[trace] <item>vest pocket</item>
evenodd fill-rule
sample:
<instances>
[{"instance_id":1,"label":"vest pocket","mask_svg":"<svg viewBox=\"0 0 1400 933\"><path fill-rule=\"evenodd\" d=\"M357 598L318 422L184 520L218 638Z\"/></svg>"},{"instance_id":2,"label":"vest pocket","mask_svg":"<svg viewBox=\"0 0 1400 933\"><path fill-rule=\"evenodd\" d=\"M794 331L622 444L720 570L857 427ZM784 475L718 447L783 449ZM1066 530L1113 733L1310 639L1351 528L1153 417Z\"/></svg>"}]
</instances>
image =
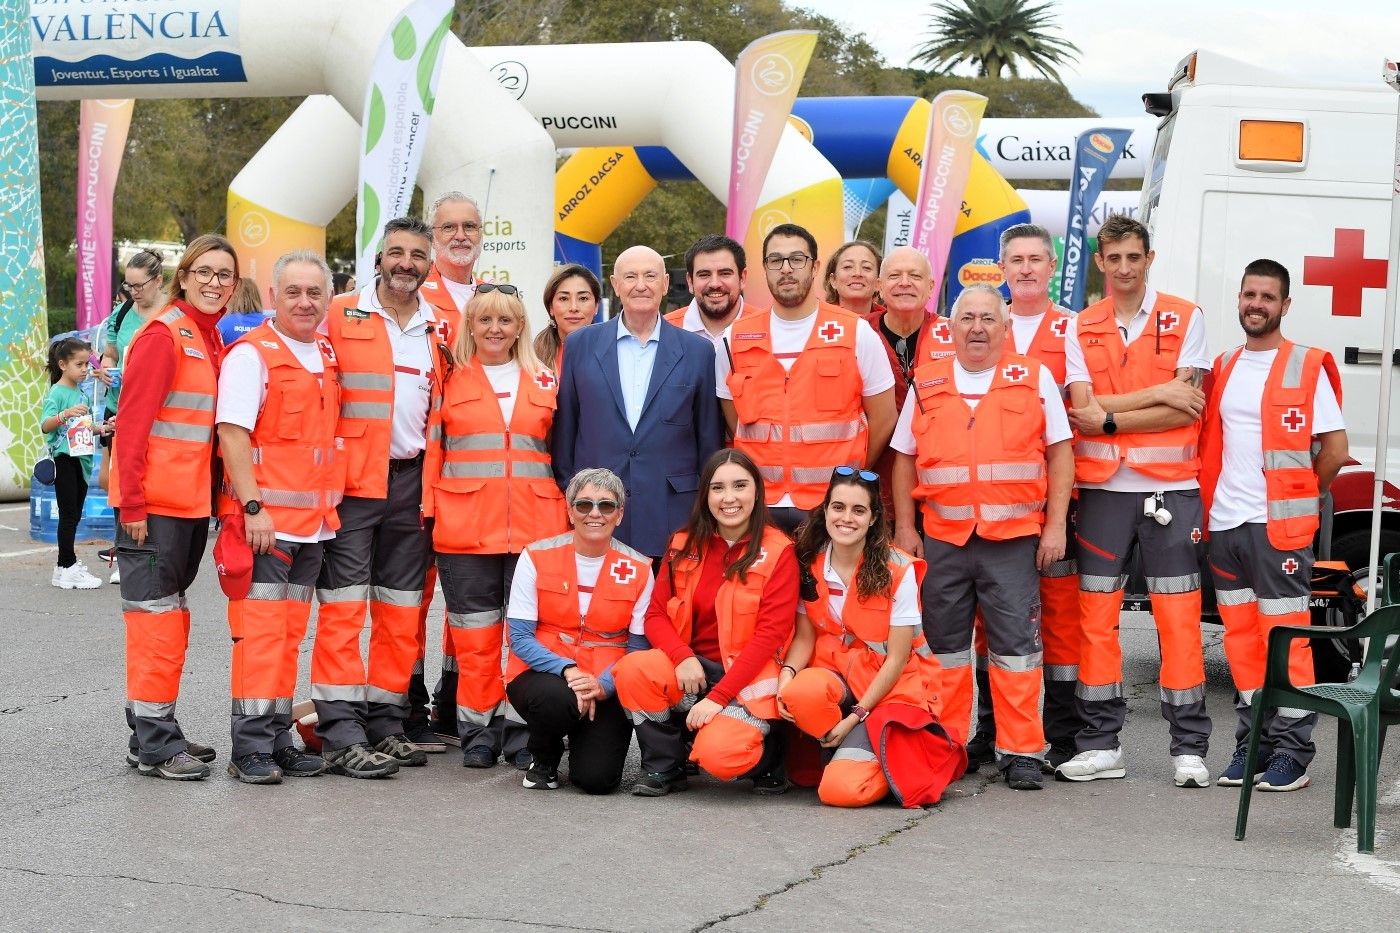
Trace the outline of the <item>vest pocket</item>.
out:
<instances>
[{"instance_id":1,"label":"vest pocket","mask_svg":"<svg viewBox=\"0 0 1400 933\"><path fill-rule=\"evenodd\" d=\"M433 489L435 519L433 534L434 548L451 552L461 552L480 546L479 518L486 509L483 490L487 483L485 479L448 479L437 480Z\"/></svg>"},{"instance_id":2,"label":"vest pocket","mask_svg":"<svg viewBox=\"0 0 1400 933\"><path fill-rule=\"evenodd\" d=\"M365 469L369 453L365 436L368 425L362 421L341 419L337 429L335 444L337 461L341 463L348 484L357 484Z\"/></svg>"},{"instance_id":3,"label":"vest pocket","mask_svg":"<svg viewBox=\"0 0 1400 933\"><path fill-rule=\"evenodd\" d=\"M732 371L727 380L739 423L744 424L752 423L758 419L758 391L754 384L754 378L747 374Z\"/></svg>"},{"instance_id":4,"label":"vest pocket","mask_svg":"<svg viewBox=\"0 0 1400 933\"><path fill-rule=\"evenodd\" d=\"M297 440L307 437L304 421L304 414L306 406L305 392L299 391L299 380L287 379L277 381L278 406L277 433L279 438L287 440Z\"/></svg>"},{"instance_id":5,"label":"vest pocket","mask_svg":"<svg viewBox=\"0 0 1400 933\"><path fill-rule=\"evenodd\" d=\"M844 379L843 375L845 368L842 360L826 353L816 361L816 406L819 411L833 412L845 409L848 404L848 399L842 391Z\"/></svg>"}]
</instances>

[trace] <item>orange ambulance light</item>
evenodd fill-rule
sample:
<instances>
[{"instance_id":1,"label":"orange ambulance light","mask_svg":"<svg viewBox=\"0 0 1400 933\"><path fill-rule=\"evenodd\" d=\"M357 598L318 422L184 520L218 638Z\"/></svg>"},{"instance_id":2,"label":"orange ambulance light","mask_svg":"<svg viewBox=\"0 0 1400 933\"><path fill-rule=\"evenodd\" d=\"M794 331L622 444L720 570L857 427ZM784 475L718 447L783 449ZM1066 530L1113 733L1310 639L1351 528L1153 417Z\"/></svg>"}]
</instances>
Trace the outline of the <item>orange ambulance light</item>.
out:
<instances>
[{"instance_id":1,"label":"orange ambulance light","mask_svg":"<svg viewBox=\"0 0 1400 933\"><path fill-rule=\"evenodd\" d=\"M1168 92L1174 90L1178 85L1185 84L1192 85L1195 81L1198 52L1193 51L1190 55L1182 59L1177 65L1167 87Z\"/></svg>"},{"instance_id":2,"label":"orange ambulance light","mask_svg":"<svg viewBox=\"0 0 1400 933\"><path fill-rule=\"evenodd\" d=\"M1240 161L1263 161L1280 163L1303 163L1305 151L1305 130L1303 122L1291 121L1241 120L1240 124L1238 157Z\"/></svg>"}]
</instances>

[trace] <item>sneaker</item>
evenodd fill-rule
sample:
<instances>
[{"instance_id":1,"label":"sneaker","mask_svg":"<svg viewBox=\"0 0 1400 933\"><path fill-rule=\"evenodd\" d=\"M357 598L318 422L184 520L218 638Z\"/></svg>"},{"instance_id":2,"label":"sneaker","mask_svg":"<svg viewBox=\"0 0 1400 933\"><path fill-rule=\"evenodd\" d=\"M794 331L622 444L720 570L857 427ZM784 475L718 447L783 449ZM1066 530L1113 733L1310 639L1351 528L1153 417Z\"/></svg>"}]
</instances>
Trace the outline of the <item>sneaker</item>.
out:
<instances>
[{"instance_id":1,"label":"sneaker","mask_svg":"<svg viewBox=\"0 0 1400 933\"><path fill-rule=\"evenodd\" d=\"M433 735L446 746L461 747L462 742L455 721L448 722L432 719L429 724L429 728Z\"/></svg>"},{"instance_id":2,"label":"sneaker","mask_svg":"<svg viewBox=\"0 0 1400 933\"><path fill-rule=\"evenodd\" d=\"M120 584L120 570L118 567L114 566L108 580L109 584Z\"/></svg>"},{"instance_id":3,"label":"sneaker","mask_svg":"<svg viewBox=\"0 0 1400 933\"><path fill-rule=\"evenodd\" d=\"M427 757L425 753L409 742L403 734L399 734L385 737L373 746L375 751L382 753L391 757L401 766L410 767L417 767L426 765Z\"/></svg>"},{"instance_id":4,"label":"sneaker","mask_svg":"<svg viewBox=\"0 0 1400 933\"><path fill-rule=\"evenodd\" d=\"M1014 755L1006 757L1001 764L1007 785L1016 790L1042 790L1041 761L1028 756Z\"/></svg>"},{"instance_id":5,"label":"sneaker","mask_svg":"<svg viewBox=\"0 0 1400 933\"><path fill-rule=\"evenodd\" d=\"M1216 782L1218 786L1226 786L1231 787L1242 786L1245 772L1247 755L1247 746L1241 745L1236 749L1229 765ZM1267 771L1268 761L1272 756L1261 751L1259 758L1256 762L1256 772L1253 777L1253 783L1257 784Z\"/></svg>"},{"instance_id":6,"label":"sneaker","mask_svg":"<svg viewBox=\"0 0 1400 933\"><path fill-rule=\"evenodd\" d=\"M1079 753L1058 767L1055 772L1057 780L1081 782L1102 779L1122 779L1125 775L1124 758L1121 747L1107 750L1092 750Z\"/></svg>"},{"instance_id":7,"label":"sneaker","mask_svg":"<svg viewBox=\"0 0 1400 933\"><path fill-rule=\"evenodd\" d=\"M242 782L250 784L278 784L282 782L283 773L274 760L272 755L264 753L249 753L236 758L227 765L227 773Z\"/></svg>"},{"instance_id":8,"label":"sneaker","mask_svg":"<svg viewBox=\"0 0 1400 933\"><path fill-rule=\"evenodd\" d=\"M114 565L116 560L117 548L113 546L97 552L97 557L110 565Z\"/></svg>"},{"instance_id":9,"label":"sneaker","mask_svg":"<svg viewBox=\"0 0 1400 933\"><path fill-rule=\"evenodd\" d=\"M533 766L534 760L530 752L526 749L522 749L513 756L512 761L515 768L520 771L527 771Z\"/></svg>"},{"instance_id":10,"label":"sneaker","mask_svg":"<svg viewBox=\"0 0 1400 933\"><path fill-rule=\"evenodd\" d=\"M1272 792L1286 792L1305 788L1311 783L1304 767L1289 755L1282 753L1275 753L1268 759L1266 772L1256 785L1258 790Z\"/></svg>"},{"instance_id":11,"label":"sneaker","mask_svg":"<svg viewBox=\"0 0 1400 933\"><path fill-rule=\"evenodd\" d=\"M556 789L560 786L557 769L538 766L531 764L526 771L521 785L527 789Z\"/></svg>"},{"instance_id":12,"label":"sneaker","mask_svg":"<svg viewBox=\"0 0 1400 933\"><path fill-rule=\"evenodd\" d=\"M781 763L770 771L753 779L752 792L757 795L766 796L773 796L785 794L792 786Z\"/></svg>"},{"instance_id":13,"label":"sneaker","mask_svg":"<svg viewBox=\"0 0 1400 933\"><path fill-rule=\"evenodd\" d=\"M54 577L51 581L52 585L61 589L72 590L77 589L81 590L96 589L102 587L102 581L88 571L82 562L78 562L67 568L55 568Z\"/></svg>"},{"instance_id":14,"label":"sneaker","mask_svg":"<svg viewBox=\"0 0 1400 933\"><path fill-rule=\"evenodd\" d=\"M61 588L63 575L66 568L55 565L51 575L51 586Z\"/></svg>"},{"instance_id":15,"label":"sneaker","mask_svg":"<svg viewBox=\"0 0 1400 933\"><path fill-rule=\"evenodd\" d=\"M181 752L164 761L154 765L138 763L138 774L170 780L190 781L204 779L210 774L207 764L197 760L185 752Z\"/></svg>"},{"instance_id":16,"label":"sneaker","mask_svg":"<svg viewBox=\"0 0 1400 933\"><path fill-rule=\"evenodd\" d=\"M1172 760L1174 768L1174 782L1176 786L1186 788L1202 788L1210 786L1210 773L1201 756L1189 754L1172 756Z\"/></svg>"},{"instance_id":17,"label":"sneaker","mask_svg":"<svg viewBox=\"0 0 1400 933\"><path fill-rule=\"evenodd\" d=\"M308 753L292 745L274 751L272 758L286 777L302 777L319 776L327 770L327 764L323 758Z\"/></svg>"},{"instance_id":18,"label":"sneaker","mask_svg":"<svg viewBox=\"0 0 1400 933\"><path fill-rule=\"evenodd\" d=\"M431 754L440 754L445 752L447 745L442 736L436 734L426 721L406 724L404 736L407 742L423 752Z\"/></svg>"},{"instance_id":19,"label":"sneaker","mask_svg":"<svg viewBox=\"0 0 1400 933\"><path fill-rule=\"evenodd\" d=\"M1076 755L1076 747L1073 739L1056 742L1052 742L1042 766L1043 773L1053 773L1058 766L1068 761Z\"/></svg>"},{"instance_id":20,"label":"sneaker","mask_svg":"<svg viewBox=\"0 0 1400 933\"><path fill-rule=\"evenodd\" d=\"M995 736L989 733L978 731L967 744L966 748L968 759L967 772L976 772L982 765L996 763L996 755L994 747Z\"/></svg>"},{"instance_id":21,"label":"sneaker","mask_svg":"<svg viewBox=\"0 0 1400 933\"><path fill-rule=\"evenodd\" d=\"M481 769L494 768L498 756L494 750L486 746L476 745L463 750L463 767Z\"/></svg>"},{"instance_id":22,"label":"sneaker","mask_svg":"<svg viewBox=\"0 0 1400 933\"><path fill-rule=\"evenodd\" d=\"M387 777L396 773L399 769L399 764L391 756L375 751L367 743L356 743L339 749L327 750L322 754L330 772L350 777L368 779Z\"/></svg>"},{"instance_id":23,"label":"sneaker","mask_svg":"<svg viewBox=\"0 0 1400 933\"><path fill-rule=\"evenodd\" d=\"M648 772L635 784L632 790L632 795L644 797L662 797L674 792L678 792L688 790L689 784L683 767L669 772Z\"/></svg>"},{"instance_id":24,"label":"sneaker","mask_svg":"<svg viewBox=\"0 0 1400 933\"><path fill-rule=\"evenodd\" d=\"M186 754L202 763L211 763L216 759L217 753L214 748L187 740ZM137 750L129 746L126 755L126 762L129 767L135 768L140 766Z\"/></svg>"}]
</instances>

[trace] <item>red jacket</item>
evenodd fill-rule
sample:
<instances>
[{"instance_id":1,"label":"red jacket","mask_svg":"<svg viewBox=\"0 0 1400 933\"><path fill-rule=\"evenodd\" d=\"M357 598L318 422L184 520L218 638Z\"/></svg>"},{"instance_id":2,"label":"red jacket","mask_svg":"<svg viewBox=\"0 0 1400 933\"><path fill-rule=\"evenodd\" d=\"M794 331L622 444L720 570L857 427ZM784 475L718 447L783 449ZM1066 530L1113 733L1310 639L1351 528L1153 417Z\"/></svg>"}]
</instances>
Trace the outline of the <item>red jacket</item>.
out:
<instances>
[{"instance_id":1,"label":"red jacket","mask_svg":"<svg viewBox=\"0 0 1400 933\"><path fill-rule=\"evenodd\" d=\"M964 747L950 738L937 719L924 709L897 703L882 703L870 712L865 722L875 754L881 765L892 793L904 808L911 809L938 803L945 788L963 775L967 767L967 755Z\"/></svg>"}]
</instances>

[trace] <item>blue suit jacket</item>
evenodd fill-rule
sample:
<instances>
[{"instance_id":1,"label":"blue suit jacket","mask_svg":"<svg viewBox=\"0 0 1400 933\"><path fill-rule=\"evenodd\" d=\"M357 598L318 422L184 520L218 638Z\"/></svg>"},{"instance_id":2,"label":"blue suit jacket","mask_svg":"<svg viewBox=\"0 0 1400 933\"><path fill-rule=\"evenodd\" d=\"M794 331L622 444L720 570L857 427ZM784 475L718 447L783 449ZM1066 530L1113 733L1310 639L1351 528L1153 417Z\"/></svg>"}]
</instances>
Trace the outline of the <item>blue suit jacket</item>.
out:
<instances>
[{"instance_id":1,"label":"blue suit jacket","mask_svg":"<svg viewBox=\"0 0 1400 933\"><path fill-rule=\"evenodd\" d=\"M697 490L700 467L721 444L721 416L715 389L714 348L708 340L658 319L659 339L653 372L635 433L628 425L619 375L616 319L584 327L567 337L552 438L553 470L562 489L578 470L603 466L621 477L627 492L626 513L614 537L651 557L663 556L670 534L685 524Z\"/></svg>"}]
</instances>

